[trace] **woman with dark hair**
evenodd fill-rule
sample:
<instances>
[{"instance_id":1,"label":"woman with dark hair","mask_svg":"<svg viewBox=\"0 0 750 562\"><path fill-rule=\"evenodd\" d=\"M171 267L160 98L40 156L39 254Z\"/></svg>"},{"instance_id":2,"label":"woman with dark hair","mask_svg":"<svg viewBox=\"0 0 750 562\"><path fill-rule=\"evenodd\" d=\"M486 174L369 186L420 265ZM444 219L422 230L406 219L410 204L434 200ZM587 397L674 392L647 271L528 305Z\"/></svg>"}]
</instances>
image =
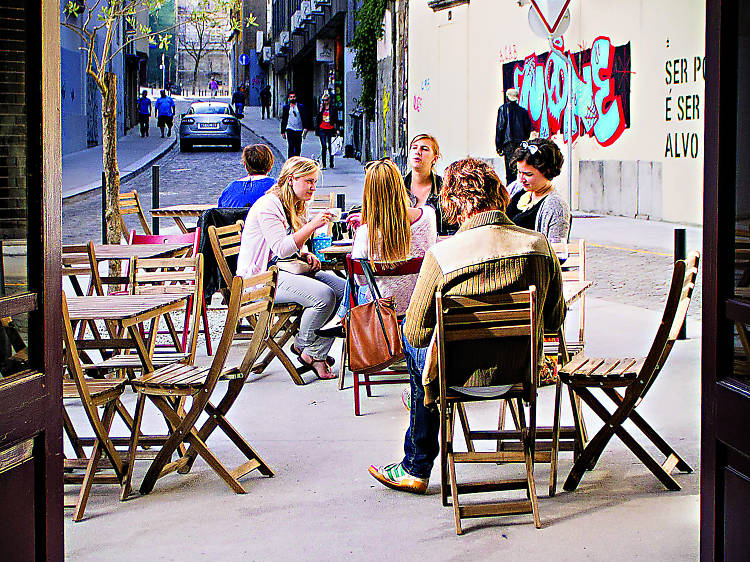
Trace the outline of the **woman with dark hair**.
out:
<instances>
[{"instance_id":1,"label":"woman with dark hair","mask_svg":"<svg viewBox=\"0 0 750 562\"><path fill-rule=\"evenodd\" d=\"M509 200L508 193L494 170L483 161L468 158L453 163L446 170L439 200L445 219L462 224L454 236L433 246L427 252L406 315L403 331L404 350L410 375L411 397L410 424L405 436L403 461L384 466L371 466L368 471L378 481L393 489L415 493L425 493L434 461L439 453L439 415L433 405L435 395L433 383L423 387L422 376L428 346L436 325L435 293L439 290L445 296L470 296L526 290L532 285L536 287L538 301L535 337L541 352L544 332L558 330L565 316L560 265L547 239L541 234L515 226L504 213ZM485 347L464 352L459 348L447 358L448 385L495 385L504 384L521 369L528 369L529 350L521 348L510 337L503 343L490 339ZM544 361L541 353L537 360Z\"/></svg>"},{"instance_id":2,"label":"woman with dark hair","mask_svg":"<svg viewBox=\"0 0 750 562\"><path fill-rule=\"evenodd\" d=\"M326 152L328 153L330 162L330 167L334 169L334 157L331 143L336 134L339 125L336 114L336 110L331 106L329 93L327 91L322 94L320 105L316 116L315 127L316 133L320 140L321 144L321 160L322 168L326 170Z\"/></svg>"},{"instance_id":3,"label":"woman with dark hair","mask_svg":"<svg viewBox=\"0 0 750 562\"><path fill-rule=\"evenodd\" d=\"M539 138L527 142L523 141L512 157L518 169L518 179L509 186L511 200L507 209L507 215L516 225L543 233L551 242L564 242L568 240L571 217L569 205L554 188L551 180L559 175L564 161L562 152L552 140Z\"/></svg>"},{"instance_id":4,"label":"woman with dark hair","mask_svg":"<svg viewBox=\"0 0 750 562\"><path fill-rule=\"evenodd\" d=\"M268 175L273 167L274 161L273 154L269 147L263 144L255 144L244 147L242 160L248 175L234 181L223 190L218 202L218 207L227 207L234 208L251 206L274 185L275 180Z\"/></svg>"}]
</instances>

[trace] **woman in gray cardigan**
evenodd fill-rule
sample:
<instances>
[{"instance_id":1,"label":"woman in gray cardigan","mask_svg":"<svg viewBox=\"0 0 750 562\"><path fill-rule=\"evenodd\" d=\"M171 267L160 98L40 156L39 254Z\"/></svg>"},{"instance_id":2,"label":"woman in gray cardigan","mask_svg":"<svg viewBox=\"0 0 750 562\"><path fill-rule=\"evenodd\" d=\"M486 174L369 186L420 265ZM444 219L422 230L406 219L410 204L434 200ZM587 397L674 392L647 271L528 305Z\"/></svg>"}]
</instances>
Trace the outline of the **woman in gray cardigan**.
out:
<instances>
[{"instance_id":1,"label":"woman in gray cardigan","mask_svg":"<svg viewBox=\"0 0 750 562\"><path fill-rule=\"evenodd\" d=\"M551 180L559 175L563 162L563 156L557 145L548 139L539 138L528 142L523 142L512 156L518 170L518 179L509 186L511 200L506 211L507 215L516 225L543 233L551 242L568 241L571 218L569 204L556 192Z\"/></svg>"}]
</instances>

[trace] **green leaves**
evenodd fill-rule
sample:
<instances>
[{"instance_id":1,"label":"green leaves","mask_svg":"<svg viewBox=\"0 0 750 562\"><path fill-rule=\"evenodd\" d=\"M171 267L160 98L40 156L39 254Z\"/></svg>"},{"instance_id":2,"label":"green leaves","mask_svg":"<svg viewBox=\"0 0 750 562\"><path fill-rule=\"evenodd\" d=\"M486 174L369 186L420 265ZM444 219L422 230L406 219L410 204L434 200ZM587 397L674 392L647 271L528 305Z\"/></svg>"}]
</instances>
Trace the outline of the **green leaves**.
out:
<instances>
[{"instance_id":1,"label":"green leaves","mask_svg":"<svg viewBox=\"0 0 750 562\"><path fill-rule=\"evenodd\" d=\"M83 5L73 1L68 1L65 5L63 9L64 13L67 17L76 17L82 13L84 8Z\"/></svg>"},{"instance_id":2,"label":"green leaves","mask_svg":"<svg viewBox=\"0 0 750 562\"><path fill-rule=\"evenodd\" d=\"M384 32L383 23L386 7L386 0L366 0L355 14L356 24L353 39L350 46L355 52L353 64L358 74L362 79L362 94L359 101L369 118L373 118L375 111L375 103L377 92L377 41L383 37Z\"/></svg>"}]
</instances>

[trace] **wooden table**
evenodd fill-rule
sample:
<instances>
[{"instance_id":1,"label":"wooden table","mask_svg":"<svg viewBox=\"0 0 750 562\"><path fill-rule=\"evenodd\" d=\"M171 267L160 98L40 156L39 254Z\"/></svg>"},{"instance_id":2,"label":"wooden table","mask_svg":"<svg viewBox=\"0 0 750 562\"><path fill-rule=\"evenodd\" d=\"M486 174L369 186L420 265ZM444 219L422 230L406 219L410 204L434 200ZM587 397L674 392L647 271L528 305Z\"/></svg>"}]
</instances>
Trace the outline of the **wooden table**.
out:
<instances>
[{"instance_id":1,"label":"wooden table","mask_svg":"<svg viewBox=\"0 0 750 562\"><path fill-rule=\"evenodd\" d=\"M110 330L109 336L77 341L79 349L109 350L114 349L134 349L139 356L145 373L154 370L152 359L159 316L183 308L188 295L170 294L158 295L117 295L69 297L67 301L71 321L74 325L79 322L104 321L109 327L117 323L123 330ZM148 321L153 321L148 346L144 340L137 326Z\"/></svg>"},{"instance_id":2,"label":"wooden table","mask_svg":"<svg viewBox=\"0 0 750 562\"><path fill-rule=\"evenodd\" d=\"M193 217L198 218L207 210L216 208L216 204L185 204L183 205L174 205L151 210L152 216L159 218L172 218L183 233L187 233L188 229L185 225L182 219L186 217Z\"/></svg>"},{"instance_id":3,"label":"wooden table","mask_svg":"<svg viewBox=\"0 0 750 562\"><path fill-rule=\"evenodd\" d=\"M136 257L140 259L163 257L174 257L187 250L193 247L191 243L166 243L164 244L133 244L129 245L125 244L120 245L114 244L102 244L94 245L94 249L97 261L118 260L127 260L131 257Z\"/></svg>"}]
</instances>

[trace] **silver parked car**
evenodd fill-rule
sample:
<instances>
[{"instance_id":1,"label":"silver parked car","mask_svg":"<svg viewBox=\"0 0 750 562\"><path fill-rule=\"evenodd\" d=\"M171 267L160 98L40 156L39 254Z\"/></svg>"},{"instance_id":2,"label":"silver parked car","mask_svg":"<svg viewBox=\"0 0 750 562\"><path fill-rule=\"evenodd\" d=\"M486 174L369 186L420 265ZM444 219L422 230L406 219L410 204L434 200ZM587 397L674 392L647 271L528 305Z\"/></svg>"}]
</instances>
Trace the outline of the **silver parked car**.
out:
<instances>
[{"instance_id":1,"label":"silver parked car","mask_svg":"<svg viewBox=\"0 0 750 562\"><path fill-rule=\"evenodd\" d=\"M190 151L194 145L221 144L230 145L235 150L241 150L241 126L228 103L211 101L207 102L194 102L182 117L180 124L180 151Z\"/></svg>"}]
</instances>

